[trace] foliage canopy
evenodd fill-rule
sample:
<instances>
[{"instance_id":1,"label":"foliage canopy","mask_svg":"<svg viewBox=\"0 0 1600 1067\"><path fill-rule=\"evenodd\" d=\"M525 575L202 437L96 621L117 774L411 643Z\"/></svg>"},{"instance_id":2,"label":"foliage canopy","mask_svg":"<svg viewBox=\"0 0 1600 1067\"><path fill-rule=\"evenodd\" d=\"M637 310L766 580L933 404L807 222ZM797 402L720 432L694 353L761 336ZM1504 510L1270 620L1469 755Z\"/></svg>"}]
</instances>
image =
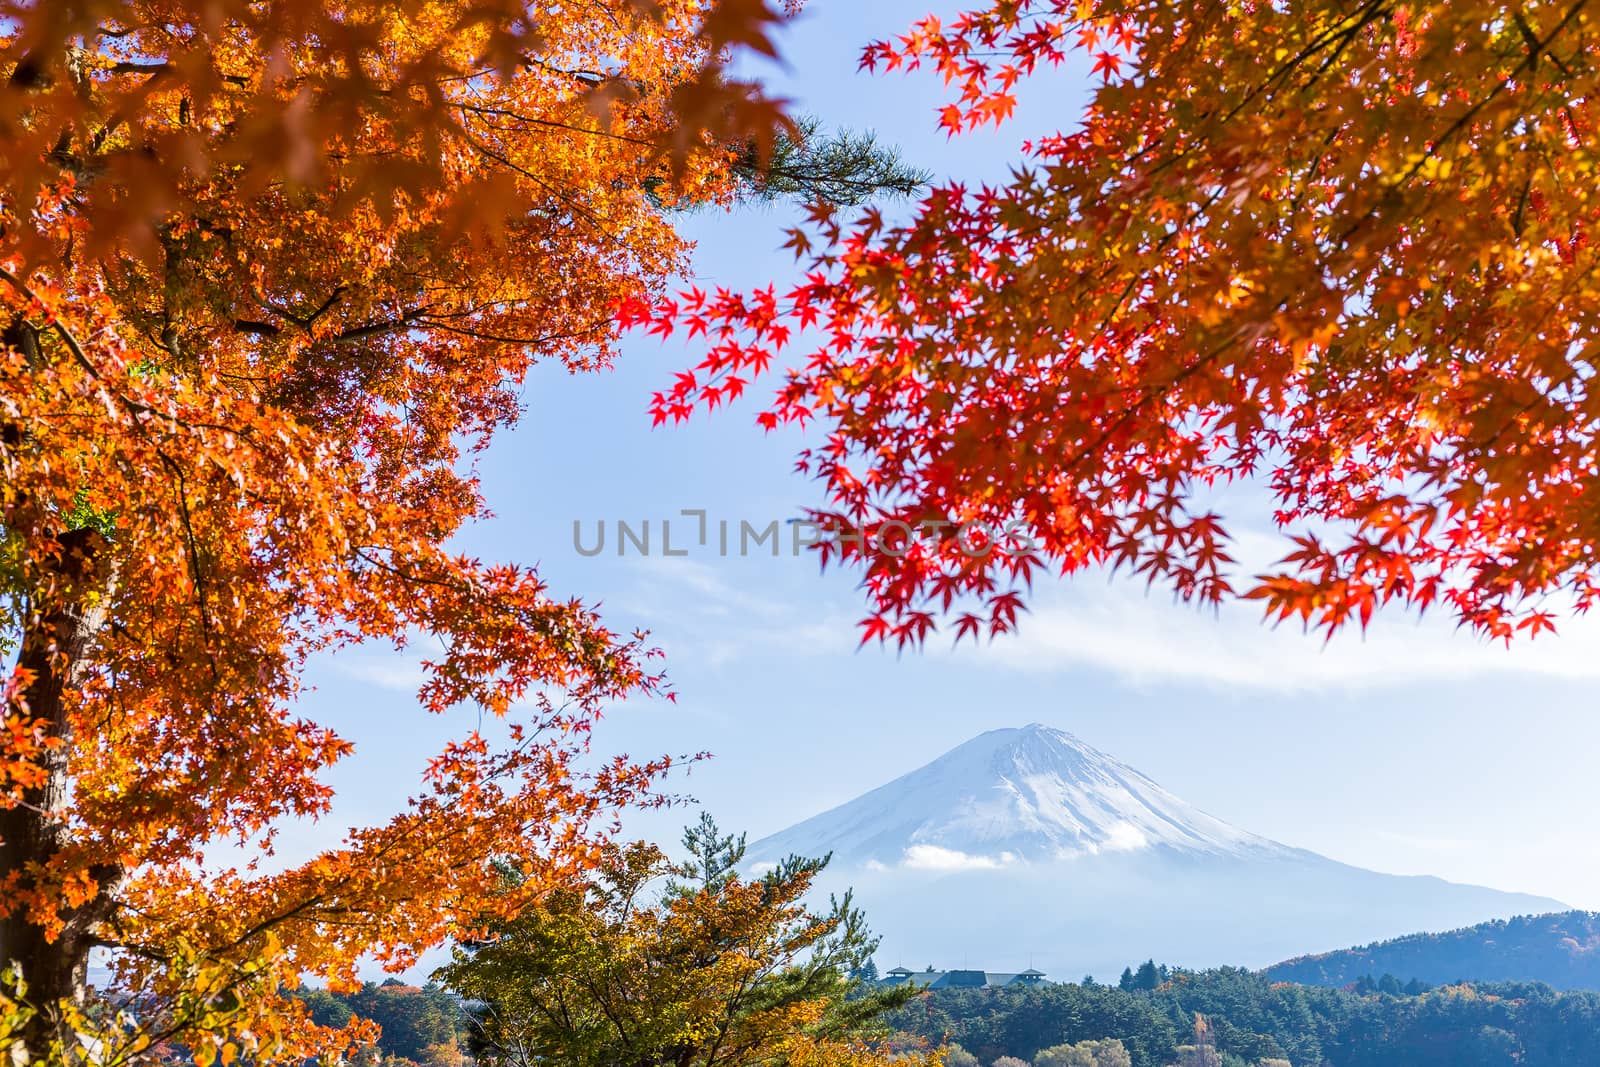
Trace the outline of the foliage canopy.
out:
<instances>
[{"instance_id":1,"label":"foliage canopy","mask_svg":"<svg viewBox=\"0 0 1600 1067\"><path fill-rule=\"evenodd\" d=\"M698 292L629 308L630 319L662 333L681 326L712 341L703 361L655 399L658 421L734 398L776 361L791 367L761 423L821 421L825 439L800 457L825 488L824 527L892 536L822 542L823 558L861 567L871 603L864 637L914 644L951 616L958 636L1009 629L1035 572L1121 566L1199 602L1257 598L1271 615L1330 629L1366 621L1381 603L1443 604L1464 622L1495 638L1550 628L1558 610L1590 607L1600 595L1599 288L1595 283L1596 22L1586 0L1506 4L1469 0L1217 4L1198 0L1000 0L949 21L928 17L900 38L869 45L862 64L877 71L931 67L956 89L939 122L952 134L1011 118L1020 84L1068 61L1090 67L1098 83L1080 123L1028 142L1010 180L993 186L936 185L903 224L870 209L853 219L823 208L791 238L805 278L789 292ZM1248 477L1266 485L1290 545L1280 568L1236 588L1226 528L1204 499L1207 487ZM989 535L985 554L959 536L966 524Z\"/></svg>"},{"instance_id":2,"label":"foliage canopy","mask_svg":"<svg viewBox=\"0 0 1600 1067\"><path fill-rule=\"evenodd\" d=\"M596 834L618 806L638 801L665 761L580 762L594 718L607 699L665 690L641 638L610 631L584 603L555 594L531 569L463 558L446 543L483 510L472 455L516 416L523 378L540 361L587 371L613 358L616 303L649 295L683 265L686 246L659 204L726 203L742 194L751 150L790 135L774 103L726 71L732 53L771 50L768 31L783 16L760 0L623 0L575 6L468 0L374 4L325 0L0 0L0 647L15 665L0 681L0 961L0 1043L38 1063L89 1055L110 1066L175 1040L201 1060L291 1061L349 1040L317 1027L284 988L306 975L348 985L363 955L398 968L481 916L487 899L511 907L599 858ZM270 858L278 830L332 809L324 774L351 746L294 707L307 657L366 639L403 645L421 638L433 649L418 698L432 712L473 705L509 722L460 736L431 761L412 801L389 821L352 830L340 847L287 864ZM96 1015L83 987L89 950L108 947L136 1013ZM522 889L501 894L490 855L516 866ZM238 847L239 866L218 870L206 854Z\"/></svg>"},{"instance_id":3,"label":"foliage canopy","mask_svg":"<svg viewBox=\"0 0 1600 1067\"><path fill-rule=\"evenodd\" d=\"M803 1067L877 1067L891 1058L864 1041L876 1016L909 1000L910 991L863 990L851 976L868 960L876 944L847 896L822 913L809 910L802 898L827 860L791 857L756 878L740 874L745 838L723 836L708 815L684 834L689 860L674 864L656 847L642 842L612 850L594 877L556 890L493 930L485 941L457 949L455 962L440 971L442 982L478 1007L477 1049L480 1061L511 1067L557 1062L575 1067L609 1067L620 1062L641 1067L744 1067L774 1063Z\"/></svg>"}]
</instances>

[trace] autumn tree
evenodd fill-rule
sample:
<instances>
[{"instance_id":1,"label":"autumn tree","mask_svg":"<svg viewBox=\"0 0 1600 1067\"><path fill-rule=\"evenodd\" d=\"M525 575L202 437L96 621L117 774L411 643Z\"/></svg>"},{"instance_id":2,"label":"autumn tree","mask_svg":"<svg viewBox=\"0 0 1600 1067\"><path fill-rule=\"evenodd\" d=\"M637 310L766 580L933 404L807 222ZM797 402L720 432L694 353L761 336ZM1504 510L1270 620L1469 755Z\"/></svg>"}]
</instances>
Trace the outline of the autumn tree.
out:
<instances>
[{"instance_id":1,"label":"autumn tree","mask_svg":"<svg viewBox=\"0 0 1600 1067\"><path fill-rule=\"evenodd\" d=\"M518 1067L557 1062L574 1067L733 1067L775 1063L822 1067L887 1064L892 1055L865 1042L878 1015L906 1000L912 992L862 989L848 976L868 959L876 943L847 896L824 911L812 911L803 898L827 859L788 858L766 874L742 874L744 837L723 836L708 817L684 835L688 860L674 864L658 847L644 843L616 847L595 875L563 887L493 928L485 940L460 947L439 978L478 1009L476 1040L479 1062Z\"/></svg>"},{"instance_id":2,"label":"autumn tree","mask_svg":"<svg viewBox=\"0 0 1600 1067\"><path fill-rule=\"evenodd\" d=\"M675 420L738 395L774 364L789 368L761 423L820 422L822 439L800 456L827 496L815 519L833 533L817 550L862 570L872 609L863 636L914 644L950 617L958 636L1010 629L1032 575L1112 565L1202 603L1257 598L1271 615L1333 630L1395 601L1422 608L1435 603L1497 639L1548 628L1558 612L1595 604L1600 551L1599 393L1600 287L1595 283L1597 15L1584 0L1503 4L1473 0L1215 4L1196 0L999 0L953 19L926 18L901 37L867 46L862 64L876 71L932 67L955 89L938 120L951 135L1011 119L1021 86L1066 63L1095 81L1089 105L1060 131L1029 137L1010 179L974 188L954 181L930 189L907 222L821 210L790 238L804 276L790 291L697 292L628 309L632 322L711 338L704 360L655 399L656 419ZM1244 480L1264 488L1288 542L1280 568L1236 585L1226 527L1206 500L1210 487Z\"/></svg>"},{"instance_id":3,"label":"autumn tree","mask_svg":"<svg viewBox=\"0 0 1600 1067\"><path fill-rule=\"evenodd\" d=\"M0 682L0 1042L8 1062L123 1062L159 1047L182 1047L201 1062L293 1060L361 1037L316 1027L288 991L303 975L349 986L363 957L397 969L485 914L486 898L510 910L599 858L597 836L619 806L639 801L666 761L584 761L590 726L608 699L664 690L648 648L521 568L453 554L448 539L483 510L471 457L518 414L518 389L534 363L603 368L614 356L613 307L657 292L687 252L665 207L718 204L775 191L844 189L915 176L854 139L807 131L726 66L739 49L772 53L768 32L783 15L761 0L616 0L577 6L482 0L371 4L325 0L0 0L0 648L13 664ZM431 648L419 702L433 712L474 705L508 721L458 738L432 760L417 793L390 822L353 829L339 848L289 864L270 859L276 834L333 803L321 773L351 750L331 729L295 711L307 657L362 640ZM85 963L94 948L110 951L124 1011L102 1011L84 995ZM206 863L208 849L231 844L244 858L236 868ZM517 891L501 893L490 855L519 871Z\"/></svg>"},{"instance_id":4,"label":"autumn tree","mask_svg":"<svg viewBox=\"0 0 1600 1067\"><path fill-rule=\"evenodd\" d=\"M1202 1015L1195 1013L1192 1043L1177 1047L1178 1057L1176 1067L1222 1067L1222 1058L1216 1046L1209 1021Z\"/></svg>"}]
</instances>

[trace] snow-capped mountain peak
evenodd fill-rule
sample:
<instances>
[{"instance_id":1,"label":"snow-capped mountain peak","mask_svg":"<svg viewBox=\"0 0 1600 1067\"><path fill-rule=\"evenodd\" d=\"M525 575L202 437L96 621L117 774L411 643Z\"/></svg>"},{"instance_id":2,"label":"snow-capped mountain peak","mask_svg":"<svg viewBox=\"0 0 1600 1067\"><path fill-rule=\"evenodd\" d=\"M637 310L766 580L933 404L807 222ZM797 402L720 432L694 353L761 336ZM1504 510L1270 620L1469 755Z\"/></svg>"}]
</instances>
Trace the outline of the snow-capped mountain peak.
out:
<instances>
[{"instance_id":1,"label":"snow-capped mountain peak","mask_svg":"<svg viewBox=\"0 0 1600 1067\"><path fill-rule=\"evenodd\" d=\"M1130 962L1153 957L1199 967L1224 963L1258 966L1321 947L1364 943L1413 931L1467 926L1494 917L1566 910L1547 898L1364 870L1245 832L1192 807L1127 765L1060 730L1036 724L984 733L909 774L750 846L752 867L792 854L835 857L813 888L819 894L853 889L874 930L883 935L880 958L902 962L966 960L969 965L1014 968L1023 960L1056 976L1115 972Z\"/></svg>"},{"instance_id":2,"label":"snow-capped mountain peak","mask_svg":"<svg viewBox=\"0 0 1600 1067\"><path fill-rule=\"evenodd\" d=\"M836 863L943 870L994 867L1088 855L1158 849L1185 853L1234 855L1292 851L1198 811L1130 767L1061 730L1035 723L1021 728L993 730L968 741L930 763L852 801L753 844L749 855L759 863L788 854L834 854Z\"/></svg>"}]
</instances>

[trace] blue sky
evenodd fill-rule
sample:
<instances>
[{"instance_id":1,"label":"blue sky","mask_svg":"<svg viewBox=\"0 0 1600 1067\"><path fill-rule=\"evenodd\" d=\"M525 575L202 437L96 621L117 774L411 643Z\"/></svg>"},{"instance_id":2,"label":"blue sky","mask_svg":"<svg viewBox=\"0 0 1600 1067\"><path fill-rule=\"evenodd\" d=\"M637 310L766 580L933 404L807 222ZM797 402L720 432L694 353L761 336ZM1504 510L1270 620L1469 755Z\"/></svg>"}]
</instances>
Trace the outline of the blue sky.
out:
<instances>
[{"instance_id":1,"label":"blue sky","mask_svg":"<svg viewBox=\"0 0 1600 1067\"><path fill-rule=\"evenodd\" d=\"M1454 630L1448 620L1383 614L1365 637L1352 632L1324 647L1321 638L1263 626L1253 608L1206 614L1102 574L1042 588L1018 636L952 653L943 637L919 655L854 646L862 602L850 573L819 574L810 556L727 558L697 547L685 558L617 556L611 528L605 553L589 559L574 549L574 520L591 542L598 522L674 519L675 545L694 527L683 508L760 526L819 501L816 487L790 473L798 434L761 435L752 402L676 428L650 429L647 396L697 357L693 348L634 338L615 372L577 377L545 367L528 381L523 425L499 439L481 464L485 491L497 516L462 537L463 547L485 557L537 564L557 593L601 601L614 628L647 627L664 651L679 701L616 707L596 733L596 751L643 755L710 750L716 757L673 784L701 799L728 826L761 836L856 795L987 729L1037 721L1064 728L1131 764L1199 807L1246 829L1362 866L1530 891L1600 910L1600 778L1591 770L1600 747L1594 692L1600 681L1600 619L1567 623L1561 636L1506 651ZM786 93L831 123L873 128L937 175L1002 178L1024 137L1072 123L1088 83L1081 71L1067 71L1031 87L1014 125L948 143L934 127L941 86L930 76L856 74L860 45L906 28L933 0L816 1L784 43L790 70L772 75ZM415 707L415 662L377 650L353 649L316 664L306 710L337 725L359 749L332 777L343 796L335 817L298 837L303 849L336 837L340 824L379 819L403 804L423 763L468 717L429 718ZM690 215L698 283L747 286L785 277L791 264L778 249L794 212L780 207ZM1246 569L1281 555L1255 491L1242 486L1222 498ZM629 831L670 836L689 812L634 817Z\"/></svg>"}]
</instances>

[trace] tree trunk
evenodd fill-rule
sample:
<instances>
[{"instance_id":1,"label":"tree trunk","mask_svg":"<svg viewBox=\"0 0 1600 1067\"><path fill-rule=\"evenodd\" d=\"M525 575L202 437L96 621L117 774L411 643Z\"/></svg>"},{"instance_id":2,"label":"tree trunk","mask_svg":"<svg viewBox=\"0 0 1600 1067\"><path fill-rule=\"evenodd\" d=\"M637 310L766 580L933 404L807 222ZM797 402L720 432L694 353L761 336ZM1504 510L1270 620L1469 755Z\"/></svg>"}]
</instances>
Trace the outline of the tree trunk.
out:
<instances>
[{"instance_id":1,"label":"tree trunk","mask_svg":"<svg viewBox=\"0 0 1600 1067\"><path fill-rule=\"evenodd\" d=\"M26 889L67 844L66 810L70 802L73 729L70 713L72 695L93 672L93 646L106 621L106 603L112 583L104 574L105 539L93 529L77 529L58 535L62 601L24 635L17 666L30 673L33 680L22 692L28 718L38 722L47 736L60 742L41 757L46 776L39 786L24 792L20 804L0 808L0 881L18 871ZM96 926L110 914L113 890L122 876L119 867L91 870L100 889L94 900L65 914L65 928L52 938L25 914L0 916L0 963L16 965L27 986L26 1003L40 1011L22 1036L29 1061L43 1062L51 1045L70 1038L62 1029L55 1007L64 1001L82 1003L86 994L87 963Z\"/></svg>"}]
</instances>

